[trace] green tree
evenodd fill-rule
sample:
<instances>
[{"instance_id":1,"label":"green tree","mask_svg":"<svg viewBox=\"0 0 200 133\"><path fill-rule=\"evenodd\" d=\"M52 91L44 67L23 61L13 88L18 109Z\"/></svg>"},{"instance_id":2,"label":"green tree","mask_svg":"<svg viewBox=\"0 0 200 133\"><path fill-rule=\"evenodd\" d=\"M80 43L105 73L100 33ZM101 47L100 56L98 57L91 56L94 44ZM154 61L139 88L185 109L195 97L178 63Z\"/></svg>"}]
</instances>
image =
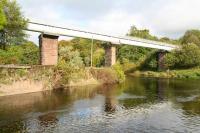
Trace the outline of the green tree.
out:
<instances>
[{"instance_id":1,"label":"green tree","mask_svg":"<svg viewBox=\"0 0 200 133\"><path fill-rule=\"evenodd\" d=\"M62 47L59 47L59 61L57 67L57 71L58 71L57 73L62 77L62 81L60 82L64 83L68 83L70 79L79 78L81 77L76 77L81 75L79 74L81 71L81 70L84 66L82 59L80 56L80 54L77 50L73 50L73 47L71 46L66 46Z\"/></svg>"},{"instance_id":2,"label":"green tree","mask_svg":"<svg viewBox=\"0 0 200 133\"><path fill-rule=\"evenodd\" d=\"M25 28L26 30L27 25L27 21L28 21L23 15L20 9L20 7L17 3L16 0L2 0L1 2L3 11L5 15L6 20L7 22L3 28L4 29L2 29L5 34L6 45L7 44L22 44L25 40L26 35L24 31ZM5 49L5 46L4 47Z\"/></svg>"},{"instance_id":3,"label":"green tree","mask_svg":"<svg viewBox=\"0 0 200 133\"><path fill-rule=\"evenodd\" d=\"M187 44L192 43L197 44L200 48L200 30L188 30L182 38L180 39L182 44Z\"/></svg>"},{"instance_id":4,"label":"green tree","mask_svg":"<svg viewBox=\"0 0 200 133\"><path fill-rule=\"evenodd\" d=\"M139 59L144 57L146 53L147 54L149 51L149 50L145 48L138 47L126 45L124 45L120 47L118 51L118 58L120 61L121 62L126 59L130 61L130 62L137 63Z\"/></svg>"},{"instance_id":5,"label":"green tree","mask_svg":"<svg viewBox=\"0 0 200 133\"><path fill-rule=\"evenodd\" d=\"M8 46L6 50L4 50L0 49L0 64L23 64L34 65L38 64L39 60L39 48L32 42L27 41L27 42L23 43L25 44L19 45L12 45Z\"/></svg>"},{"instance_id":6,"label":"green tree","mask_svg":"<svg viewBox=\"0 0 200 133\"><path fill-rule=\"evenodd\" d=\"M104 63L105 58L104 60L105 53L105 50L101 48L99 48L94 52L93 57L93 66L99 67L103 65Z\"/></svg>"},{"instance_id":7,"label":"green tree","mask_svg":"<svg viewBox=\"0 0 200 133\"><path fill-rule=\"evenodd\" d=\"M182 48L180 49L182 50L177 50L173 52L168 54L165 58L166 67L167 65L170 68L187 68L196 67L200 65L200 51L199 47L195 44L183 44Z\"/></svg>"},{"instance_id":8,"label":"green tree","mask_svg":"<svg viewBox=\"0 0 200 133\"><path fill-rule=\"evenodd\" d=\"M0 49L2 47L5 42L4 40L4 36L3 29L6 24L6 18L3 10L3 6L1 0L0 2Z\"/></svg>"},{"instance_id":9,"label":"green tree","mask_svg":"<svg viewBox=\"0 0 200 133\"><path fill-rule=\"evenodd\" d=\"M64 46L66 47L60 47L59 50L59 60L63 60L68 63L71 69L76 70L81 69L79 68L83 67L83 62L81 56L80 58L80 54L77 50L73 50L73 47L69 46Z\"/></svg>"},{"instance_id":10,"label":"green tree","mask_svg":"<svg viewBox=\"0 0 200 133\"><path fill-rule=\"evenodd\" d=\"M6 18L3 10L3 6L1 2L0 3L0 30L2 30L6 24Z\"/></svg>"},{"instance_id":11,"label":"green tree","mask_svg":"<svg viewBox=\"0 0 200 133\"><path fill-rule=\"evenodd\" d=\"M120 62L123 63L124 60L128 60L128 62L137 63L139 64L140 59L144 58L148 53L152 51L152 49L140 47L124 45L121 45L118 50L118 57ZM158 38L154 36L151 35L149 31L149 30L146 29L142 30L137 29L135 26L132 26L128 34L127 35L132 37L136 37L146 39L154 40L158 40Z\"/></svg>"},{"instance_id":12,"label":"green tree","mask_svg":"<svg viewBox=\"0 0 200 133\"><path fill-rule=\"evenodd\" d=\"M33 42L27 41L27 42L23 44L18 46L18 47L22 48L22 57L20 59L20 64L36 65L39 64L39 47L34 44Z\"/></svg>"},{"instance_id":13,"label":"green tree","mask_svg":"<svg viewBox=\"0 0 200 133\"><path fill-rule=\"evenodd\" d=\"M149 31L148 29L141 30L137 29L137 27L136 26L132 26L128 34L126 35L130 36L137 37L145 39L155 40L159 40L158 39L156 36L152 36Z\"/></svg>"},{"instance_id":14,"label":"green tree","mask_svg":"<svg viewBox=\"0 0 200 133\"><path fill-rule=\"evenodd\" d=\"M91 39L75 38L73 40L69 41L65 41L63 40L59 42L59 46L70 46L74 48L72 49L79 51L81 57L85 66L90 66L91 60L91 47L92 41ZM104 64L104 54L105 52L102 45L100 41L95 41L94 39L93 52L93 66L100 66Z\"/></svg>"}]
</instances>

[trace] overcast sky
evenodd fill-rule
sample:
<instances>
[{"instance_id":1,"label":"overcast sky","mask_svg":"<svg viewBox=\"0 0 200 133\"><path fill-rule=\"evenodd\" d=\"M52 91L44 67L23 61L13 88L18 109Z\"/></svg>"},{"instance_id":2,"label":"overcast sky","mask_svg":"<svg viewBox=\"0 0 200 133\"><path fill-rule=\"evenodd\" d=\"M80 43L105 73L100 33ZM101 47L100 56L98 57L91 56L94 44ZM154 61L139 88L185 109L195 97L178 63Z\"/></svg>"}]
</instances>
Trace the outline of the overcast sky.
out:
<instances>
[{"instance_id":1,"label":"overcast sky","mask_svg":"<svg viewBox=\"0 0 200 133\"><path fill-rule=\"evenodd\" d=\"M145 28L150 29L151 33L158 36L165 36L169 37L174 38L180 37L187 29L200 29L200 0L17 0L20 5L25 16L32 21L61 26L81 29L90 31L122 36L126 34L132 25L134 25L140 28ZM30 38L35 41L37 34L32 34L34 35Z\"/></svg>"}]
</instances>

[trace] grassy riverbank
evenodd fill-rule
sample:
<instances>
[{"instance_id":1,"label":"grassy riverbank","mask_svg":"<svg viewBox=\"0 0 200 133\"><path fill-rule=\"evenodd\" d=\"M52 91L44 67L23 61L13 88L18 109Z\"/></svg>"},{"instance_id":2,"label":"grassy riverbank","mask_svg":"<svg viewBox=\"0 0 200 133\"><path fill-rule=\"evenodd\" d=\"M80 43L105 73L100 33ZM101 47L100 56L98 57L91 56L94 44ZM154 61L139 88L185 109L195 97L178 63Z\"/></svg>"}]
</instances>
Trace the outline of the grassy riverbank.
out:
<instances>
[{"instance_id":1,"label":"grassy riverbank","mask_svg":"<svg viewBox=\"0 0 200 133\"><path fill-rule=\"evenodd\" d=\"M200 70L199 68L197 69L193 69L177 70L168 70L163 72L151 71L136 71L132 73L129 74L129 75L137 77L150 77L165 78L169 78L184 79L200 79Z\"/></svg>"},{"instance_id":2,"label":"grassy riverbank","mask_svg":"<svg viewBox=\"0 0 200 133\"><path fill-rule=\"evenodd\" d=\"M11 95L17 94L28 93L42 91L54 89L70 87L75 86L98 85L101 84L112 84L122 82L125 80L125 76L119 65L114 65L113 67L109 68L83 68L78 70L80 71L77 72L69 73L67 69L61 69L57 67L53 67L35 66L30 69L15 69L1 68L0 71L0 96Z\"/></svg>"}]
</instances>

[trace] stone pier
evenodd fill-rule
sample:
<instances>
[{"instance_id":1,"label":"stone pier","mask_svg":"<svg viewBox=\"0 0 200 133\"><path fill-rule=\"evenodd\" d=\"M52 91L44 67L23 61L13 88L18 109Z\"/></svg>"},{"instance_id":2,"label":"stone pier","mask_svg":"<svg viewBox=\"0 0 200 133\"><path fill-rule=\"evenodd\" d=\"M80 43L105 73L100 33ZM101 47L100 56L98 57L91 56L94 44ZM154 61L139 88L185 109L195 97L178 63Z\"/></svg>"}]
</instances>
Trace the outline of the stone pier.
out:
<instances>
[{"instance_id":1,"label":"stone pier","mask_svg":"<svg viewBox=\"0 0 200 133\"><path fill-rule=\"evenodd\" d=\"M165 63L164 62L164 58L167 52L165 51L159 51L157 55L158 69L158 71L162 71L166 69Z\"/></svg>"},{"instance_id":2,"label":"stone pier","mask_svg":"<svg viewBox=\"0 0 200 133\"><path fill-rule=\"evenodd\" d=\"M40 54L40 64L43 65L57 65L58 59L58 40L59 36L46 34L42 34L39 36L39 40Z\"/></svg>"},{"instance_id":3,"label":"stone pier","mask_svg":"<svg viewBox=\"0 0 200 133\"><path fill-rule=\"evenodd\" d=\"M116 62L116 47L114 45L110 44L106 46L105 49L105 66L108 67L109 67L115 64Z\"/></svg>"}]
</instances>

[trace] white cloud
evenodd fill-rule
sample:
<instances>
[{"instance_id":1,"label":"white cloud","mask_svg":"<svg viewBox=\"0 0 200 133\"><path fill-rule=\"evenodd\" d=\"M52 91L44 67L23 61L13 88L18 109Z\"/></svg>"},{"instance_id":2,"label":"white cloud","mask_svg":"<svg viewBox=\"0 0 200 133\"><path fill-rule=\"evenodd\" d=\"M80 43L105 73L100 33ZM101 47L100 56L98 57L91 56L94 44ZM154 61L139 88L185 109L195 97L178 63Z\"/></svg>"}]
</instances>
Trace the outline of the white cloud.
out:
<instances>
[{"instance_id":1,"label":"white cloud","mask_svg":"<svg viewBox=\"0 0 200 133\"><path fill-rule=\"evenodd\" d=\"M135 14L135 15L128 14L127 12L114 10L110 12L110 13L93 20L89 22L88 27L89 30L92 31L99 32L107 34L116 35L124 36L128 31L133 24L139 26L139 22L137 25L137 20L138 20L140 16Z\"/></svg>"},{"instance_id":2,"label":"white cloud","mask_svg":"<svg viewBox=\"0 0 200 133\"><path fill-rule=\"evenodd\" d=\"M149 29L154 34L160 36L176 37L180 37L186 29L200 28L200 19L199 15L200 9L200 0L156 0L152 1L146 0L97 0L59 0L59 2L56 0L18 0L18 1L22 7L26 17L30 18L32 20L40 22L45 23L67 27L76 28L98 32L116 35L125 35L128 31L131 25L135 25L141 28L145 28Z\"/></svg>"},{"instance_id":3,"label":"white cloud","mask_svg":"<svg viewBox=\"0 0 200 133\"><path fill-rule=\"evenodd\" d=\"M200 1L198 0L189 0L191 1L185 0L168 0L167 2L159 3L163 5L155 5L161 7L157 9L148 8L145 12L144 12L140 14L141 18L140 23L144 26L148 28L149 27L155 34L159 35L163 35L173 37L178 37L183 34L186 30L195 28L199 29L200 27L200 18L198 12L200 12Z\"/></svg>"}]
</instances>

